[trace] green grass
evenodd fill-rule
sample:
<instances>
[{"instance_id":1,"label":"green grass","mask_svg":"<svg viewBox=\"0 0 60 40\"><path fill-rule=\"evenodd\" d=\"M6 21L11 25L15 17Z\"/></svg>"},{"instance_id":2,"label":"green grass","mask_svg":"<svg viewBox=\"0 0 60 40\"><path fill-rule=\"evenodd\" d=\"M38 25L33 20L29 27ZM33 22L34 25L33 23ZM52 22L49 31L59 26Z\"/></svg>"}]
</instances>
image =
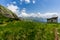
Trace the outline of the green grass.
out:
<instances>
[{"instance_id":1,"label":"green grass","mask_svg":"<svg viewBox=\"0 0 60 40\"><path fill-rule=\"evenodd\" d=\"M57 28L59 34L57 35L60 36L60 24L56 24L50 23L49 24L45 23L34 22L20 21L12 21L14 22L9 22L4 24L0 24L0 40L54 40L55 39L54 30L52 29Z\"/></svg>"},{"instance_id":2,"label":"green grass","mask_svg":"<svg viewBox=\"0 0 60 40\"><path fill-rule=\"evenodd\" d=\"M55 34L54 36L55 32L54 33L55 28L56 28L58 32L58 36L59 36L58 38L60 38L60 28L60 23L44 23L36 22L22 21L16 21L18 18L15 14L8 9L0 5L1 10L0 15L0 40L54 40L55 38ZM5 14L8 13L10 15L14 16L14 19L10 18L4 16L4 14Z\"/></svg>"}]
</instances>

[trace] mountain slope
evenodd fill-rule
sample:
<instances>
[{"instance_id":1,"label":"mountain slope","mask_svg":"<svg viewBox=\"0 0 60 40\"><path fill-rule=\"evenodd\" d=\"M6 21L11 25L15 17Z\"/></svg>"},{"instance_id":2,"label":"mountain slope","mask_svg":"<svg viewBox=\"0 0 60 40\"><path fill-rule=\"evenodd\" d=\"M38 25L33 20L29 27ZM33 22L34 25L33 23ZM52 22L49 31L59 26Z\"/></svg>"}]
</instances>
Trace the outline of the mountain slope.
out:
<instances>
[{"instance_id":1,"label":"mountain slope","mask_svg":"<svg viewBox=\"0 0 60 40\"><path fill-rule=\"evenodd\" d=\"M10 10L1 5L0 6L0 21L7 21L13 19L19 19L16 14L15 14Z\"/></svg>"},{"instance_id":2,"label":"mountain slope","mask_svg":"<svg viewBox=\"0 0 60 40\"><path fill-rule=\"evenodd\" d=\"M8 9L1 5L0 6L0 14L2 14L6 17L13 18L17 17L16 14L15 14ZM15 16L14 17L14 15L15 15Z\"/></svg>"}]
</instances>

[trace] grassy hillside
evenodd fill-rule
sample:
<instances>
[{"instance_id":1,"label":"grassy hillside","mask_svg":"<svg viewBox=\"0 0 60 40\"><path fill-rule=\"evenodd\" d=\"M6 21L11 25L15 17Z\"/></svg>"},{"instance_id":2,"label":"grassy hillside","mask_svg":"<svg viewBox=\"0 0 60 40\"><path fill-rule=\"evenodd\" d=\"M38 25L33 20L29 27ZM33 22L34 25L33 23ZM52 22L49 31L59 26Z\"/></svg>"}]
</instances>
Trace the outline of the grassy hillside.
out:
<instances>
[{"instance_id":1,"label":"grassy hillside","mask_svg":"<svg viewBox=\"0 0 60 40\"><path fill-rule=\"evenodd\" d=\"M2 23L6 21L10 21L14 19L18 19L17 15L8 9L1 5L0 6L0 23Z\"/></svg>"},{"instance_id":2,"label":"grassy hillside","mask_svg":"<svg viewBox=\"0 0 60 40\"><path fill-rule=\"evenodd\" d=\"M55 38L55 37L54 33L55 35L54 28L57 28L58 32L59 39L60 37L60 24L51 24L43 23L33 22L29 22L25 21L27 22L23 21L15 21L11 22L0 25L0 40L54 40Z\"/></svg>"},{"instance_id":3,"label":"grassy hillside","mask_svg":"<svg viewBox=\"0 0 60 40\"><path fill-rule=\"evenodd\" d=\"M10 10L5 7L1 5L0 6L0 14L1 14L6 17L12 18L16 18L18 16Z\"/></svg>"}]
</instances>

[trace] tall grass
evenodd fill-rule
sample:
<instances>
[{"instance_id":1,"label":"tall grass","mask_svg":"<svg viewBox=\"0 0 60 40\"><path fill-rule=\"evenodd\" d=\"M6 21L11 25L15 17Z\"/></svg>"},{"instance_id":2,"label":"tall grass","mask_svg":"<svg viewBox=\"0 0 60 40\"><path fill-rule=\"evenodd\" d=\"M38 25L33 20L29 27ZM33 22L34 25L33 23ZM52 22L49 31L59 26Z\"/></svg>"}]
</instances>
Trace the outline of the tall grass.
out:
<instances>
[{"instance_id":1,"label":"tall grass","mask_svg":"<svg viewBox=\"0 0 60 40\"><path fill-rule=\"evenodd\" d=\"M34 22L29 22L25 21L27 22L23 21L15 21L11 22L5 23L7 25L2 24L1 26L0 24L0 40L54 40L55 39L54 30L53 32L54 28L57 28L59 34L58 34L60 37L60 24L53 24L49 23L48 25L48 23L44 23ZM2 27L2 25L3 25L3 26Z\"/></svg>"}]
</instances>

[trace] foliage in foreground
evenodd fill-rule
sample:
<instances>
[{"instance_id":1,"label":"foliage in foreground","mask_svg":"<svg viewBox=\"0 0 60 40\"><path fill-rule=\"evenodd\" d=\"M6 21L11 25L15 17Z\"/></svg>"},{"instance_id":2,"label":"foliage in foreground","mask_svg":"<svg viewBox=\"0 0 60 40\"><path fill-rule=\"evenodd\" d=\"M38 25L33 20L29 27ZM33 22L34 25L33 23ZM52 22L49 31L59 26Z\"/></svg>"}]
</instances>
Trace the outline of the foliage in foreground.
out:
<instances>
[{"instance_id":1,"label":"foliage in foreground","mask_svg":"<svg viewBox=\"0 0 60 40\"><path fill-rule=\"evenodd\" d=\"M53 29L56 28L57 28L59 34L58 34L60 37L60 24L53 24L49 23L51 24L44 23L32 22L18 21L12 21L14 22L9 22L4 24L0 24L0 40L54 40L55 38L54 32Z\"/></svg>"}]
</instances>

